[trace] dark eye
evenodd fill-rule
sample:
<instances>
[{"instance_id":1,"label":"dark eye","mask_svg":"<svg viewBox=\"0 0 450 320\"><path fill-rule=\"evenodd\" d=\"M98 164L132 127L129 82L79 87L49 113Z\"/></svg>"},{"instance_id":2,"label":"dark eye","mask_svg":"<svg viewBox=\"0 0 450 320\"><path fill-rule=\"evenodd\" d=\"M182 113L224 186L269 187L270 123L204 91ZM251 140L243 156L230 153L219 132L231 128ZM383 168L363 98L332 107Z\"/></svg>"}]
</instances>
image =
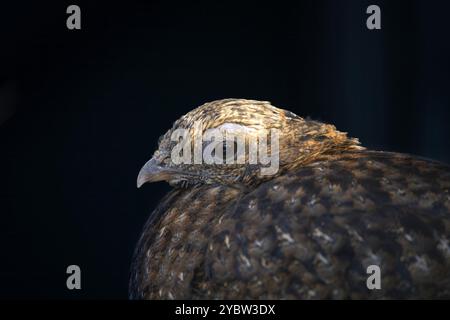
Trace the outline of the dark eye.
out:
<instances>
[{"instance_id":1,"label":"dark eye","mask_svg":"<svg viewBox=\"0 0 450 320\"><path fill-rule=\"evenodd\" d=\"M225 163L231 163L235 161L236 159L237 148L237 144L236 141L224 141L223 146L223 156L225 160Z\"/></svg>"},{"instance_id":2,"label":"dark eye","mask_svg":"<svg viewBox=\"0 0 450 320\"><path fill-rule=\"evenodd\" d=\"M227 159L228 153L227 155L228 146L227 142L224 142L223 145L223 153L222 153L225 159L226 157Z\"/></svg>"}]
</instances>

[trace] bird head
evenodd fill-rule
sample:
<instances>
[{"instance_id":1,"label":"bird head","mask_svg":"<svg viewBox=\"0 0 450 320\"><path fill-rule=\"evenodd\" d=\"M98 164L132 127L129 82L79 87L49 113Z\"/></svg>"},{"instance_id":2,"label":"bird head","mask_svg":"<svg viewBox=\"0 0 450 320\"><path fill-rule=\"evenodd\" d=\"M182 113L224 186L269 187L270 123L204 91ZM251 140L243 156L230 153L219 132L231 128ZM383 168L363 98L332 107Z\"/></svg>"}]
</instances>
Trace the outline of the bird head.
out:
<instances>
[{"instance_id":1,"label":"bird head","mask_svg":"<svg viewBox=\"0 0 450 320\"><path fill-rule=\"evenodd\" d=\"M166 181L173 186L184 187L202 184L222 184L240 186L256 185L280 175L287 170L307 164L327 155L353 149L362 149L357 139L347 138L345 133L337 131L334 126L310 120L306 120L289 111L274 107L269 102L243 99L225 99L206 103L184 115L174 123L172 128L160 137L158 148L151 159L142 167L137 180L138 187L147 182Z\"/></svg>"}]
</instances>

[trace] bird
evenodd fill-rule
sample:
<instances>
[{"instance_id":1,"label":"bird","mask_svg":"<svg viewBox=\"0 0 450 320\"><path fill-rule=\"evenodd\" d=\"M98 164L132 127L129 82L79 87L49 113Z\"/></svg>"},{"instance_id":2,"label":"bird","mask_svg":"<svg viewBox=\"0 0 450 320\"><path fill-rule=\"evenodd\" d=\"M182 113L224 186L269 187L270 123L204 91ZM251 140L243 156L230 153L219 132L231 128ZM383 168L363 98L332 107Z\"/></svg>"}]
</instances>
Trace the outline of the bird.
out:
<instances>
[{"instance_id":1,"label":"bird","mask_svg":"<svg viewBox=\"0 0 450 320\"><path fill-rule=\"evenodd\" d=\"M150 214L136 246L131 267L129 286L129 299L446 299L450 297L450 168L447 164L413 155L366 149L357 139L337 130L335 126L299 116L290 111L272 106L270 102L244 99L223 99L206 103L185 114L159 140L158 148L138 174L137 187L149 182L166 181L173 187ZM246 155L244 163L173 163L173 149L180 140L173 139L174 132L183 128L191 138L196 125L201 135L210 129L233 128L244 141L249 141L262 132L278 130L278 149L270 142L268 146L279 159L278 171L270 175L262 175L263 163L250 164ZM229 141L220 141L223 146L233 144Z\"/></svg>"}]
</instances>

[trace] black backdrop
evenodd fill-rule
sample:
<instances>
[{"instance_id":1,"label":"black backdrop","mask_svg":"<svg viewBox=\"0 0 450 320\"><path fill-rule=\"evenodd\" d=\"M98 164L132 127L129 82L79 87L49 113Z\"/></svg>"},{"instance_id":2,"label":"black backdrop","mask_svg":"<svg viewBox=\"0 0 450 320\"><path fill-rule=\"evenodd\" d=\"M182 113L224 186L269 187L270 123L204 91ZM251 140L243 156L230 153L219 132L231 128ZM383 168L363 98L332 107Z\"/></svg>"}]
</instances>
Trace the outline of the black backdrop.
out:
<instances>
[{"instance_id":1,"label":"black backdrop","mask_svg":"<svg viewBox=\"0 0 450 320\"><path fill-rule=\"evenodd\" d=\"M124 1L119 3L19 1L0 4L0 298L126 298L129 268L132 252L146 218L169 187L163 183L147 185L141 190L136 189L136 176L142 164L151 156L159 136L181 115L204 102L221 98L236 97L266 100L301 115L328 122L360 139L366 147L411 153L450 162L449 140L450 136L450 53L448 16L450 7L448 1L338 1L248 2L233 3L229 1L187 2ZM365 27L366 7L371 4L380 5L382 12L382 30L370 31ZM66 7L71 4L79 4L82 15L82 30L69 32L66 27ZM82 291L66 290L66 266L78 264L82 271Z\"/></svg>"}]
</instances>

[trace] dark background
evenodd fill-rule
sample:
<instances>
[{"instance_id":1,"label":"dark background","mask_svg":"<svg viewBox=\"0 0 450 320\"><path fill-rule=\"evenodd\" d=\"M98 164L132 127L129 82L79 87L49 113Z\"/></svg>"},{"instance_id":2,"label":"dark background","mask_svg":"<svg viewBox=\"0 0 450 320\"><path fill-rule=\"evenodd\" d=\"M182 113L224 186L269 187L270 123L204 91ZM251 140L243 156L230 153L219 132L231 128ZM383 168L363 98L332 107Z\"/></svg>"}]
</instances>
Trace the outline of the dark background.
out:
<instances>
[{"instance_id":1,"label":"dark background","mask_svg":"<svg viewBox=\"0 0 450 320\"><path fill-rule=\"evenodd\" d=\"M301 115L328 122L360 139L369 148L406 152L449 162L450 114L450 34L448 1L344 1L242 2L218 1L177 3L127 0L119 3L19 1L0 4L0 298L127 298L127 285L131 255L146 218L170 186L160 182L136 190L136 177L140 168L152 155L158 139L180 115L207 101L230 97L266 100ZM66 267L71 264L80 265L82 272L82 291L66 290ZM382 12L382 30L369 31L366 27L366 7L371 4L380 5ZM71 31L66 28L66 7L74 3L81 7L83 29Z\"/></svg>"}]
</instances>

